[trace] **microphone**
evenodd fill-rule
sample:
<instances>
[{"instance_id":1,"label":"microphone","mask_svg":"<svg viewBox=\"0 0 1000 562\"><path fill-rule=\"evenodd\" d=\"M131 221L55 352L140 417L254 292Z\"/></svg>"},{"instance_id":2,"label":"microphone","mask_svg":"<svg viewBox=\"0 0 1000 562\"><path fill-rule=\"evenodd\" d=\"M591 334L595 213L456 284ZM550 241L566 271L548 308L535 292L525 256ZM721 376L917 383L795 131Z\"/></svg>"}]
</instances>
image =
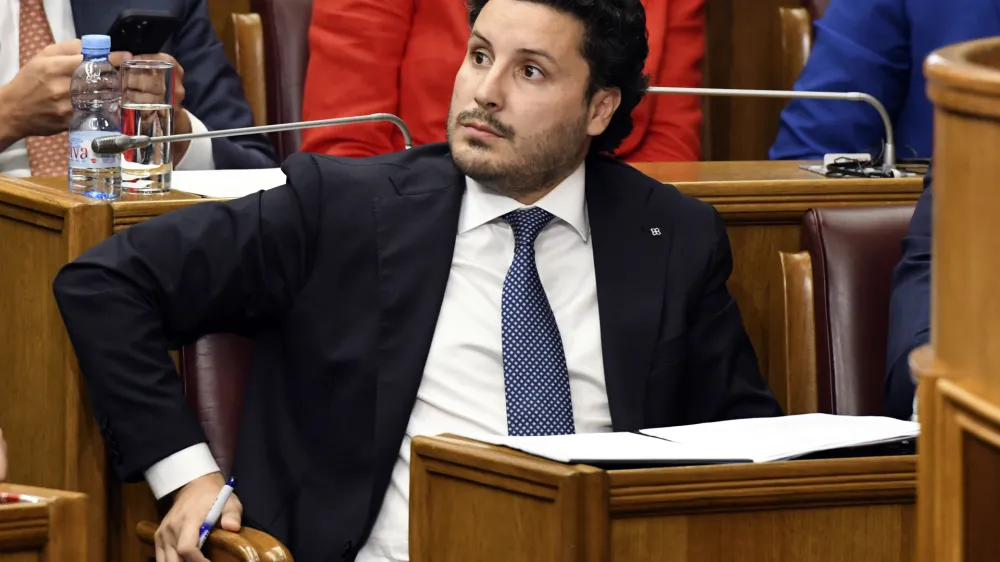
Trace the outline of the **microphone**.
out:
<instances>
[{"instance_id":1,"label":"microphone","mask_svg":"<svg viewBox=\"0 0 1000 562\"><path fill-rule=\"evenodd\" d=\"M891 177L895 177L896 160L893 130L891 120L886 110L880 101L868 94L859 92L830 92L808 91L777 90L731 89L699 88L671 87L649 87L646 92L654 94L681 94L707 96L751 97L764 98L792 98L837 100L863 102L872 105L880 115L885 131L885 139L883 153L882 171L888 173Z\"/></svg>"},{"instance_id":2,"label":"microphone","mask_svg":"<svg viewBox=\"0 0 1000 562\"><path fill-rule=\"evenodd\" d=\"M386 113L290 123L249 127L194 133L153 137L142 135L133 136L120 134L95 138L91 144L93 152L99 154L117 154L138 148L144 148L154 143L180 142L204 138L216 138L304 129L348 124L378 122L391 122L399 128L404 138L404 145L406 149L412 148L412 137L406 124L397 116Z\"/></svg>"}]
</instances>

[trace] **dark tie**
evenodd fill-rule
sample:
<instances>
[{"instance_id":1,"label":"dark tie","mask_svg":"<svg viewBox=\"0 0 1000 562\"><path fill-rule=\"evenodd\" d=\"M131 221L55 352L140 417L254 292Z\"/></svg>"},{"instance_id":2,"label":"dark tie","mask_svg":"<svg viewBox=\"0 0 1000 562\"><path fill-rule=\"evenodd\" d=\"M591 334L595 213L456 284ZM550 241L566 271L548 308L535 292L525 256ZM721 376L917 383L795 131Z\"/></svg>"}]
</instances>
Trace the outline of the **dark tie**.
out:
<instances>
[{"instance_id":1,"label":"dark tie","mask_svg":"<svg viewBox=\"0 0 1000 562\"><path fill-rule=\"evenodd\" d=\"M551 308L541 283L536 266L534 244L539 233L554 217L540 207L507 213L503 218L512 226L515 242L514 257L503 286L502 303L502 343L508 427L508 435L549 435L574 433L572 404L566 360L560 334Z\"/></svg>"}]
</instances>

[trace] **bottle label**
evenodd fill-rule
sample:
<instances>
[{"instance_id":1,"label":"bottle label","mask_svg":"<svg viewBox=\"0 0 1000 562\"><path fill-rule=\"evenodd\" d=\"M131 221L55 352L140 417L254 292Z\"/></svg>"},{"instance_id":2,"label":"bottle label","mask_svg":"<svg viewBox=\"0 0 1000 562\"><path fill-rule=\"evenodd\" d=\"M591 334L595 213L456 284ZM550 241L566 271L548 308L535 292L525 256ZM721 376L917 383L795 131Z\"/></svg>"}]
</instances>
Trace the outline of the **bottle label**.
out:
<instances>
[{"instance_id":1,"label":"bottle label","mask_svg":"<svg viewBox=\"0 0 1000 562\"><path fill-rule=\"evenodd\" d=\"M71 168L82 168L99 169L120 167L120 154L97 154L92 151L92 141L97 138L119 134L115 131L71 131L69 135L69 164Z\"/></svg>"}]
</instances>

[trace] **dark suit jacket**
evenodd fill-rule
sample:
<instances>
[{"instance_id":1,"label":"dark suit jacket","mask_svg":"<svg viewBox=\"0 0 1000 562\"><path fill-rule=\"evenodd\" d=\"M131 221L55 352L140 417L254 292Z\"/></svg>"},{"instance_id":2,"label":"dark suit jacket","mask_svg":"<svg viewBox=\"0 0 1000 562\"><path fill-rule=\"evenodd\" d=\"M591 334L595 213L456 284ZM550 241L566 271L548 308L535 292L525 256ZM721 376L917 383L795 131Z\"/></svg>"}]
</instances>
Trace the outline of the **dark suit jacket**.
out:
<instances>
[{"instance_id":1,"label":"dark suit jacket","mask_svg":"<svg viewBox=\"0 0 1000 562\"><path fill-rule=\"evenodd\" d=\"M76 32L81 37L86 34L106 34L119 13L127 9L165 10L174 13L180 21L179 28L161 51L174 57L184 70L183 82L186 93L183 106L204 123L209 130L217 130L250 126L254 124L250 107L244 96L239 77L229 61L208 17L205 0L70 0ZM217 169L267 168L276 166L276 158L273 147L264 135L250 135L212 140L213 157Z\"/></svg>"},{"instance_id":2,"label":"dark suit jacket","mask_svg":"<svg viewBox=\"0 0 1000 562\"><path fill-rule=\"evenodd\" d=\"M908 420L912 414L912 405L915 389L908 362L908 354L919 346L929 343L930 335L930 305L933 195L932 190L932 177L930 173L925 178L925 187L912 216L907 236L902 241L903 257L894 272L890 299L889 330L887 341L887 371L884 395L885 415Z\"/></svg>"},{"instance_id":3,"label":"dark suit jacket","mask_svg":"<svg viewBox=\"0 0 1000 562\"><path fill-rule=\"evenodd\" d=\"M299 561L319 561L343 550L351 560L366 538L381 505L416 396L449 275L465 183L443 143L360 160L299 153L284 162L288 185L238 200L197 204L133 226L95 247L59 272L54 290L119 475L136 481L151 464L204 438L193 413L187 407L167 349L207 333L234 332L255 336L253 369L248 381L234 470L248 521L286 541ZM721 218L713 208L608 157L588 160L585 189L592 234L607 393L614 430L622 431L735 418L780 415L780 408L762 379L735 301L725 287L732 268L729 242Z\"/></svg>"}]
</instances>

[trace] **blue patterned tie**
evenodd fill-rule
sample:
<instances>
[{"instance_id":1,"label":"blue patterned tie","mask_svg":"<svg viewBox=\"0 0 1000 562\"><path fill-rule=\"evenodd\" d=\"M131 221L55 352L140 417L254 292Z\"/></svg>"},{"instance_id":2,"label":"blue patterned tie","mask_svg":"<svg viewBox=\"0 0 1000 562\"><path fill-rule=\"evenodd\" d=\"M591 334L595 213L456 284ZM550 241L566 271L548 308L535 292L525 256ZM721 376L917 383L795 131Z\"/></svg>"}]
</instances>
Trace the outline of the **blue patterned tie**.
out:
<instances>
[{"instance_id":1,"label":"blue patterned tie","mask_svg":"<svg viewBox=\"0 0 1000 562\"><path fill-rule=\"evenodd\" d=\"M549 435L574 433L573 412L567 367L561 337L536 267L534 244L539 233L554 217L540 207L507 213L503 218L511 225L515 240L514 258L504 282L502 298L502 341L508 428L509 435Z\"/></svg>"}]
</instances>

